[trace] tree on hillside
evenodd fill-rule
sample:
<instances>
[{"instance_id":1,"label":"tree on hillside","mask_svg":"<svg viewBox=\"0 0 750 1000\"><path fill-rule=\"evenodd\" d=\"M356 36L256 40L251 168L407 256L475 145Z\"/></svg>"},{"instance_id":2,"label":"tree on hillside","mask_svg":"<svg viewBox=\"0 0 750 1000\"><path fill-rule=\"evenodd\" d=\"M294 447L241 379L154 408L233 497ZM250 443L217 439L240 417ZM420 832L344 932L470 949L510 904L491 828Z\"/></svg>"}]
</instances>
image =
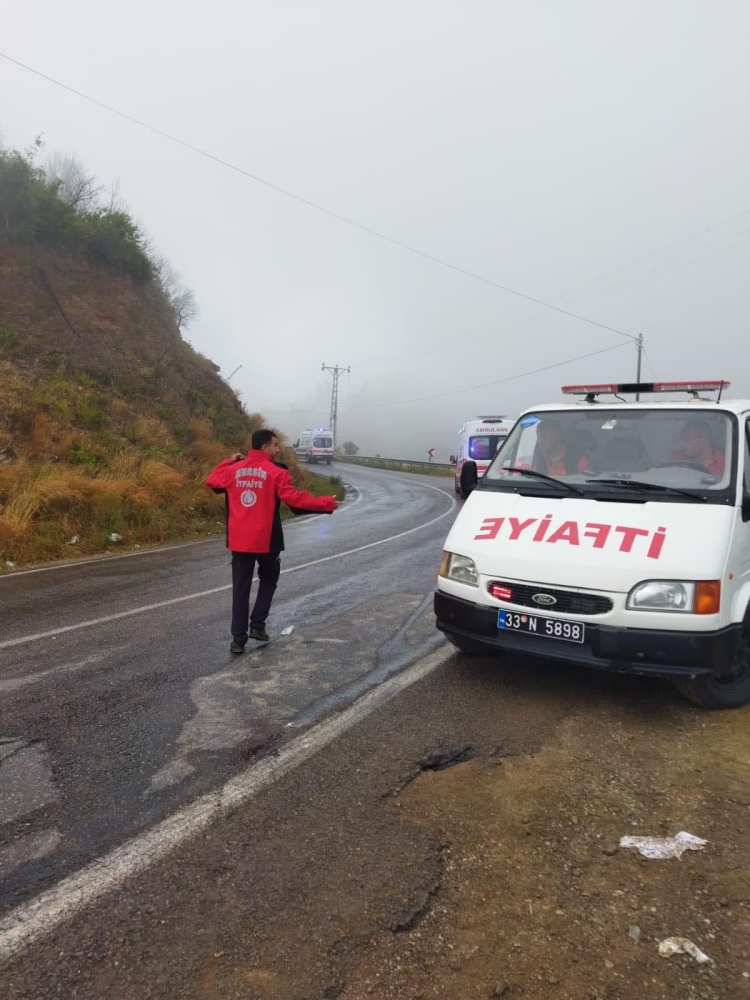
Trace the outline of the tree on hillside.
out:
<instances>
[{"instance_id":1,"label":"tree on hillside","mask_svg":"<svg viewBox=\"0 0 750 1000\"><path fill-rule=\"evenodd\" d=\"M162 288L174 313L176 325L179 331L188 326L198 316L198 306L193 292L182 281L179 275L164 257L159 255L153 255L152 260Z\"/></svg>"},{"instance_id":2,"label":"tree on hillside","mask_svg":"<svg viewBox=\"0 0 750 1000\"><path fill-rule=\"evenodd\" d=\"M93 263L130 276L135 284L144 284L154 280L155 273L145 235L129 213L123 210L113 211L97 203L94 193L100 190L80 166L71 167L64 178L51 179L45 170L35 165L35 158L44 146L40 136L23 151L0 149L0 235L10 242L31 245L39 243L54 247L65 247L68 251L81 253ZM62 189L64 180L71 185L65 200Z\"/></svg>"},{"instance_id":3,"label":"tree on hillside","mask_svg":"<svg viewBox=\"0 0 750 1000\"><path fill-rule=\"evenodd\" d=\"M90 212L97 207L99 196L104 186L98 184L95 177L87 172L79 160L73 154L56 152L49 157L45 171L48 181L57 187L58 197L79 214Z\"/></svg>"},{"instance_id":4,"label":"tree on hillside","mask_svg":"<svg viewBox=\"0 0 750 1000\"><path fill-rule=\"evenodd\" d=\"M357 454L360 450L358 445L352 441L346 441L342 446L345 454L348 456L353 456Z\"/></svg>"},{"instance_id":5,"label":"tree on hillside","mask_svg":"<svg viewBox=\"0 0 750 1000\"><path fill-rule=\"evenodd\" d=\"M121 196L119 178L110 185L107 197L104 204L106 211L112 213L127 212L129 209L127 204Z\"/></svg>"}]
</instances>

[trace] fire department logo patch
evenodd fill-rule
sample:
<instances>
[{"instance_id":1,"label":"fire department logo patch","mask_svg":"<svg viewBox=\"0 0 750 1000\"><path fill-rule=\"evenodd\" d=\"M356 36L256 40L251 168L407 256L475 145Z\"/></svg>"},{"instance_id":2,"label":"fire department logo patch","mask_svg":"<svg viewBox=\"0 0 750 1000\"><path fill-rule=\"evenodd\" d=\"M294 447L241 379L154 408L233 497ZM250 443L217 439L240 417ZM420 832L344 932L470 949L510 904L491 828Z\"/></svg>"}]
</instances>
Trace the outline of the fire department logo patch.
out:
<instances>
[{"instance_id":1,"label":"fire department logo patch","mask_svg":"<svg viewBox=\"0 0 750 1000\"><path fill-rule=\"evenodd\" d=\"M241 502L244 507L249 508L255 505L257 497L256 493L251 489L247 489L242 492L240 499Z\"/></svg>"}]
</instances>

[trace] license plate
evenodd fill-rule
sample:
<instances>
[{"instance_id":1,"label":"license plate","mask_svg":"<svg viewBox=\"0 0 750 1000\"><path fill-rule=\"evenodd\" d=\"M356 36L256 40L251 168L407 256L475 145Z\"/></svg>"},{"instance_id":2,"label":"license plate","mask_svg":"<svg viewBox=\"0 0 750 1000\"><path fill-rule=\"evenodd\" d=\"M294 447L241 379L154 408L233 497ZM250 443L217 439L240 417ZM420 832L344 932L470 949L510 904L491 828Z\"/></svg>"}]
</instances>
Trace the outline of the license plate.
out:
<instances>
[{"instance_id":1,"label":"license plate","mask_svg":"<svg viewBox=\"0 0 750 1000\"><path fill-rule=\"evenodd\" d=\"M583 623L567 620L557 619L531 614L519 613L503 609L498 612L498 628L537 635L545 637L578 643L584 643L585 627Z\"/></svg>"}]
</instances>

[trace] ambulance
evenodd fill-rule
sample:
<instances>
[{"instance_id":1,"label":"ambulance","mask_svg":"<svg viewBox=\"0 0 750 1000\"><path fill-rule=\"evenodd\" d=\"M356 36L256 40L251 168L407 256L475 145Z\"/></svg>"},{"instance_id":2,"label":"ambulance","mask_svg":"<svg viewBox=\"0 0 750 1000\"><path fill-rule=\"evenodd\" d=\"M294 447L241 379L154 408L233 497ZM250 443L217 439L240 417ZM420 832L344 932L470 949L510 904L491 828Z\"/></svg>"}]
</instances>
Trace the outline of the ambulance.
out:
<instances>
[{"instance_id":1,"label":"ambulance","mask_svg":"<svg viewBox=\"0 0 750 1000\"><path fill-rule=\"evenodd\" d=\"M487 469L498 448L508 435L512 423L503 416L482 416L464 423L459 432L458 453L450 458L455 466L454 482L456 493L460 493L465 500L469 493L461 488L461 474L464 464L468 461L475 462L478 476L482 476Z\"/></svg>"},{"instance_id":2,"label":"ambulance","mask_svg":"<svg viewBox=\"0 0 750 1000\"><path fill-rule=\"evenodd\" d=\"M324 462L329 466L334 458L334 447L332 431L325 428L303 430L293 446L296 455L308 463Z\"/></svg>"},{"instance_id":3,"label":"ambulance","mask_svg":"<svg viewBox=\"0 0 750 1000\"><path fill-rule=\"evenodd\" d=\"M437 626L455 647L469 655L524 654L616 672L670 678L691 701L710 709L732 708L750 702L750 399L723 400L726 381L578 385L563 387L564 396L581 398L532 408L519 418L482 477L474 460L464 463L463 485L470 493L445 542L434 601Z\"/></svg>"}]
</instances>

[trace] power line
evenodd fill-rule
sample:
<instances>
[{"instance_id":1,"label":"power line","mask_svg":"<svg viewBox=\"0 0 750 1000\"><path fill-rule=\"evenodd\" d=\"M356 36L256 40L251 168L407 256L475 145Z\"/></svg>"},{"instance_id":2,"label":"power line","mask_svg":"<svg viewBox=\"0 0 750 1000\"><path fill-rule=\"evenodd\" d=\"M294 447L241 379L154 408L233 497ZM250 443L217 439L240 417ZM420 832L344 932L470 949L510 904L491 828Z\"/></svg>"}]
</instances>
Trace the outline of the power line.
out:
<instances>
[{"instance_id":1,"label":"power line","mask_svg":"<svg viewBox=\"0 0 750 1000\"><path fill-rule=\"evenodd\" d=\"M495 386L528 376L537 374L561 367L568 364L624 347L629 345L623 343L617 343L608 347L594 351L535 369L524 372L495 381L434 394L410 399L366 404L341 404L342 408L350 409L387 407L437 399L461 393ZM283 414L299 414L317 412L325 407L312 407L307 409L291 410L276 410L264 408L264 412Z\"/></svg>"},{"instance_id":2,"label":"power line","mask_svg":"<svg viewBox=\"0 0 750 1000\"><path fill-rule=\"evenodd\" d=\"M525 300L609 332L615 333L635 341L637 337L624 331L576 313L488 278L410 245L353 220L261 177L203 149L168 133L50 76L0 51L1 58L85 100L130 122L292 199L349 226L413 254Z\"/></svg>"},{"instance_id":3,"label":"power line","mask_svg":"<svg viewBox=\"0 0 750 1000\"><path fill-rule=\"evenodd\" d=\"M449 349L457 344L462 345L510 331L528 324L531 320L523 317L519 314L514 322L500 329L444 342L428 348L419 348L398 354L360 360L359 365L385 363L413 356L417 354L424 355L434 354ZM579 289L584 288L610 277L693 240L706 233L738 219L750 213L749 209L706 227L695 233L610 272L606 273L558 294L555 298L564 297ZM699 257L691 260L686 258L671 262L678 265L660 272L659 268L671 263L666 261L647 273L591 293L593 296L606 295L638 283L649 277L665 275L708 258L716 254L703 254ZM720 240L700 249L707 250L719 246L727 240L744 235L750 230L741 230L736 233L729 233ZM729 250L746 245L741 243L725 248Z\"/></svg>"},{"instance_id":4,"label":"power line","mask_svg":"<svg viewBox=\"0 0 750 1000\"><path fill-rule=\"evenodd\" d=\"M713 257L742 248L750 244L750 240L744 239L739 242L725 246L719 249L692 259L682 259L673 266L663 270L658 267L651 270L622 284L618 284L594 293L596 295L618 292L647 280L663 277L689 266L693 266ZM749 230L735 234L731 236L744 236ZM720 245L716 243L711 245L709 249Z\"/></svg>"},{"instance_id":5,"label":"power line","mask_svg":"<svg viewBox=\"0 0 750 1000\"><path fill-rule=\"evenodd\" d=\"M608 272L604 273L581 284L576 285L559 294L559 297L564 297L590 285L614 276L624 271L632 268L653 258L692 241L709 232L750 214L750 208L710 225L688 236Z\"/></svg>"}]
</instances>

